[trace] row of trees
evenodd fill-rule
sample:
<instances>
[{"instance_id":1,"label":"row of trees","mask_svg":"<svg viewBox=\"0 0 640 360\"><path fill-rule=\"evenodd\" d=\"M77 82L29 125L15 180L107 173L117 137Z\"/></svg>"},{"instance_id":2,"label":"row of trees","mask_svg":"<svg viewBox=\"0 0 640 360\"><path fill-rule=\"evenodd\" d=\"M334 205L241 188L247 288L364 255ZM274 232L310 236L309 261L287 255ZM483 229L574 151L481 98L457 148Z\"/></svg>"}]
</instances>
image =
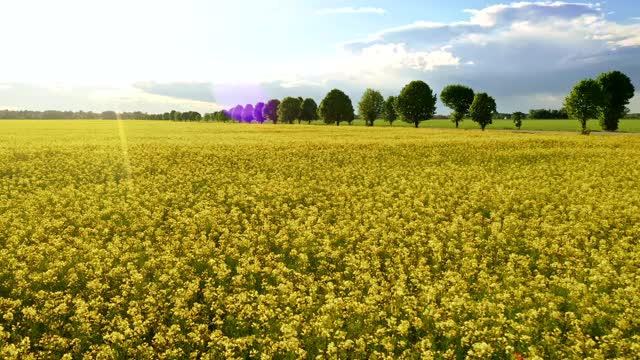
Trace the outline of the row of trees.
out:
<instances>
[{"instance_id":1,"label":"row of trees","mask_svg":"<svg viewBox=\"0 0 640 360\"><path fill-rule=\"evenodd\" d=\"M595 79L585 79L577 83L565 100L564 105L570 117L579 120L583 133L587 133L587 120L595 118L599 119L600 125L605 131L617 131L620 120L630 111L625 107L629 104L629 100L634 96L635 89L629 77L619 71L613 71L611 72L603 73Z\"/></svg>"},{"instance_id":2,"label":"row of trees","mask_svg":"<svg viewBox=\"0 0 640 360\"><path fill-rule=\"evenodd\" d=\"M531 109L529 112L527 117L530 119L569 119L568 114L565 108L559 109Z\"/></svg>"},{"instance_id":3,"label":"row of trees","mask_svg":"<svg viewBox=\"0 0 640 360\"><path fill-rule=\"evenodd\" d=\"M117 113L113 111L96 112L86 111L68 111L48 110L44 111L16 110L0 110L0 119L65 119L69 120L76 119L102 119L109 120L118 118L128 120L161 120L184 121L220 121L224 122L233 120L230 114L230 110L226 110L203 114L191 111L185 112L172 111L161 114L151 114L139 111ZM569 119L565 108L560 109L532 109L523 117L529 119ZM381 115L382 119L392 122L398 119L393 106L396 97L390 96L385 101ZM315 103L314 99L305 99L306 104L303 104L306 110L298 119L302 121L308 121L317 120L314 110ZM493 119L512 119L514 114L496 112ZM640 119L640 114L627 113L623 118L634 119ZM432 119L448 119L448 115L434 115ZM254 115L253 121L260 121L259 116ZM253 109L261 109L258 105L263 103L258 103ZM237 120L242 122L242 116ZM273 103L273 108L278 108Z\"/></svg>"},{"instance_id":4,"label":"row of trees","mask_svg":"<svg viewBox=\"0 0 640 360\"><path fill-rule=\"evenodd\" d=\"M355 118L354 106L349 96L340 90L334 88L324 98L318 106L312 98L304 99L300 97L286 97L282 101L275 99L271 100L266 103L260 102L256 104L238 105L230 109L223 111L221 117L243 122L255 122L262 123L267 120L276 123L290 123L305 121L310 122L317 119L322 119L325 123L338 125L342 122L352 123ZM404 87L398 96L389 96L386 100L379 91L367 88L358 104L358 113L367 126L373 126L375 120L381 118L391 124L398 119L411 123L418 127L421 122L433 118L435 114L437 97L428 84L422 81L413 81ZM486 93L475 94L471 88L461 85L450 85L441 92L442 101L454 111L451 116L457 127L467 114L484 129L487 125L492 123L492 119L496 111L496 104L494 99Z\"/></svg>"},{"instance_id":5,"label":"row of trees","mask_svg":"<svg viewBox=\"0 0 640 360\"><path fill-rule=\"evenodd\" d=\"M286 97L281 101L275 98L266 103L262 102L255 104L237 105L233 108L215 113L211 115L211 120L232 120L249 123L254 121L259 123L263 123L268 120L274 123L278 122L291 124L297 120L299 123L303 121L311 122L318 119L318 106L314 99L309 98L305 99L301 97Z\"/></svg>"},{"instance_id":6,"label":"row of trees","mask_svg":"<svg viewBox=\"0 0 640 360\"><path fill-rule=\"evenodd\" d=\"M368 126L373 126L374 121L381 116L392 124L397 118L413 124L417 128L420 122L433 118L435 113L437 97L428 84L422 81L413 81L403 88L398 97L390 96L385 101L379 91L371 89L366 90L358 106L360 115ZM476 93L470 87L462 85L449 85L443 89L440 95L442 102L453 110L450 119L455 123L457 128L465 116L470 116L473 121L478 123L484 131L487 125L492 123L493 116L497 112L495 99L485 93Z\"/></svg>"},{"instance_id":7,"label":"row of trees","mask_svg":"<svg viewBox=\"0 0 640 360\"><path fill-rule=\"evenodd\" d=\"M196 111L179 112L175 110L161 114L150 114L139 112L123 112L105 111L101 113L61 111L0 111L0 119L142 119L184 121L214 121L265 122L293 124L296 120L300 122L321 119L328 124L352 123L355 118L354 106L349 96L340 90L334 88L324 98L318 106L312 98L286 97L282 100L274 99L256 104L238 105L230 109L202 115ZM629 111L626 106L634 95L635 90L628 76L618 71L601 74L597 79L585 79L578 83L565 100L563 108L559 110L533 109L529 111L528 117L542 119L574 117L580 121L583 131L586 132L588 118L598 118L603 130L614 131L618 129L619 120L627 115ZM434 118L435 114L437 97L429 85L422 81L412 81L403 88L398 96L389 96L386 100L379 91L367 88L358 104L358 113L367 126L373 126L375 120L381 118L391 124L399 119L419 127L420 122ZM468 86L456 84L445 87L440 94L441 101L452 110L449 119L458 127L465 117L469 117L483 129L495 118L511 118L517 128L521 127L522 121L528 115L521 112L510 114L498 114L495 99L485 93L476 93Z\"/></svg>"}]
</instances>

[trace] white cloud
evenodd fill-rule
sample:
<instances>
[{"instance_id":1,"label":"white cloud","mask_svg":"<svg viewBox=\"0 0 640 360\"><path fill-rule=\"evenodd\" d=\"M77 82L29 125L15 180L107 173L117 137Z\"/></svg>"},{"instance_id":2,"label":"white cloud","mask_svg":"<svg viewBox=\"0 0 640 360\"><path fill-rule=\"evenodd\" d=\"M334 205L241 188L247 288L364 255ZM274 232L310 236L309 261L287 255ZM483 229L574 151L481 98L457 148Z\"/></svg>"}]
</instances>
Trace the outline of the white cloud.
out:
<instances>
[{"instance_id":1,"label":"white cloud","mask_svg":"<svg viewBox=\"0 0 640 360\"><path fill-rule=\"evenodd\" d=\"M0 108L40 110L56 109L61 110L82 110L101 111L105 110L128 111L143 111L155 113L159 113L175 109L181 111L192 110L202 112L211 112L223 108L216 103L151 93L132 86L117 87L109 86L79 86L64 84L39 85L22 83L10 83L11 91L3 94L2 101L7 105Z\"/></svg>"},{"instance_id":2,"label":"white cloud","mask_svg":"<svg viewBox=\"0 0 640 360\"><path fill-rule=\"evenodd\" d=\"M408 60L416 57L425 58L424 54L439 54L435 59L449 59L452 66L443 66L437 61L426 62L424 66L392 66L396 77L403 79L411 76L425 79L436 89L455 82L465 83L479 90L488 91L497 96L499 103L520 107L526 98L532 104L563 103L557 99L563 98L574 83L583 78L597 76L601 71L620 70L628 74L637 85L640 81L640 65L636 60L640 55L640 23L623 24L607 20L603 9L598 4L557 2L518 2L506 5L495 5L477 10L465 10L469 15L468 20L449 23L441 23L422 21L377 32L364 39L344 44L344 50L356 55L365 54L376 48L393 48L399 44L403 44L401 57L394 58L397 64L416 64Z\"/></svg>"},{"instance_id":3,"label":"white cloud","mask_svg":"<svg viewBox=\"0 0 640 360\"><path fill-rule=\"evenodd\" d=\"M321 15L344 14L361 14L365 13L382 14L386 13L385 9L373 7L361 7L357 8L351 7L342 7L338 8L327 8L321 9L316 11L316 14Z\"/></svg>"}]
</instances>

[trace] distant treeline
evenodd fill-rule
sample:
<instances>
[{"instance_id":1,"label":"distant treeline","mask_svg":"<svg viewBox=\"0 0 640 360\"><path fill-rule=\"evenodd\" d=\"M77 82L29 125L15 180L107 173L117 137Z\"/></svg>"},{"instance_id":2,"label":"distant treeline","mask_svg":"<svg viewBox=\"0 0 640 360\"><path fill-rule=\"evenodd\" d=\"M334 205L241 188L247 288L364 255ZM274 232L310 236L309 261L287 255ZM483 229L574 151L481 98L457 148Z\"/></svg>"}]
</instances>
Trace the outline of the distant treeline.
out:
<instances>
[{"instance_id":1,"label":"distant treeline","mask_svg":"<svg viewBox=\"0 0 640 360\"><path fill-rule=\"evenodd\" d=\"M160 114L151 114L139 111L118 113L111 111L100 112L82 111L59 111L55 110L39 111L19 110L21 111L9 110L0 110L0 119L21 119L44 120L67 119L94 119L113 120L118 118L126 120L159 120L182 121L225 121L233 120L227 111L220 111L203 115L195 111L183 112L173 111ZM569 119L565 108L560 109L531 109L526 116L527 119ZM512 113L495 113L493 119L512 119ZM640 119L640 113L629 113L623 118L628 119ZM449 115L434 115L432 119L449 119Z\"/></svg>"},{"instance_id":2,"label":"distant treeline","mask_svg":"<svg viewBox=\"0 0 640 360\"><path fill-rule=\"evenodd\" d=\"M34 120L79 119L99 119L110 120L117 119L118 115L122 119L156 120L163 120L163 114L150 114L142 112L129 112L117 113L114 111L94 112L90 111L66 111L50 110L42 111L20 110L0 110L0 119L19 119Z\"/></svg>"},{"instance_id":3,"label":"distant treeline","mask_svg":"<svg viewBox=\"0 0 640 360\"><path fill-rule=\"evenodd\" d=\"M533 119L568 119L569 117L566 109L563 108L559 109L531 109L528 114L526 118Z\"/></svg>"}]
</instances>

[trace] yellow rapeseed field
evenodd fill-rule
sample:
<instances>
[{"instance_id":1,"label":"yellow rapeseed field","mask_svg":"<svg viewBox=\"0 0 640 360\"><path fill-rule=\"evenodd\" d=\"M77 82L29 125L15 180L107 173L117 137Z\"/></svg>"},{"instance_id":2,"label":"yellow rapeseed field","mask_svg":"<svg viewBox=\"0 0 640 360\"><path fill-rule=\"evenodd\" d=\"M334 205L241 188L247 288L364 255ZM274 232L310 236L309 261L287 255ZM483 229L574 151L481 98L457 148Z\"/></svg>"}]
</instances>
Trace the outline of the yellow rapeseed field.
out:
<instances>
[{"instance_id":1,"label":"yellow rapeseed field","mask_svg":"<svg viewBox=\"0 0 640 360\"><path fill-rule=\"evenodd\" d=\"M640 345L640 136L595 136L366 127L259 125L119 121L0 121L0 359L126 359L342 358L363 359L404 358L412 359L638 359Z\"/></svg>"}]
</instances>

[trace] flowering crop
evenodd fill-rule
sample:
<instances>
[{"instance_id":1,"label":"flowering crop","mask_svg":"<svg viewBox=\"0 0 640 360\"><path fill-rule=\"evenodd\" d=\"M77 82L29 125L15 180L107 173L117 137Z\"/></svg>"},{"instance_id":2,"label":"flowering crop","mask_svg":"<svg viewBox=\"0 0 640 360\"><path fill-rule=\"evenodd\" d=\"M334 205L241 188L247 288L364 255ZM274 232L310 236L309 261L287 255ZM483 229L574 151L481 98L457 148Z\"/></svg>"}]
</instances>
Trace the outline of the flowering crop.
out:
<instances>
[{"instance_id":1,"label":"flowering crop","mask_svg":"<svg viewBox=\"0 0 640 360\"><path fill-rule=\"evenodd\" d=\"M524 134L423 129L141 122L24 122L0 122L0 359L69 358L315 358L568 359L634 358L640 351L640 136L599 137L555 134Z\"/></svg>"}]
</instances>

